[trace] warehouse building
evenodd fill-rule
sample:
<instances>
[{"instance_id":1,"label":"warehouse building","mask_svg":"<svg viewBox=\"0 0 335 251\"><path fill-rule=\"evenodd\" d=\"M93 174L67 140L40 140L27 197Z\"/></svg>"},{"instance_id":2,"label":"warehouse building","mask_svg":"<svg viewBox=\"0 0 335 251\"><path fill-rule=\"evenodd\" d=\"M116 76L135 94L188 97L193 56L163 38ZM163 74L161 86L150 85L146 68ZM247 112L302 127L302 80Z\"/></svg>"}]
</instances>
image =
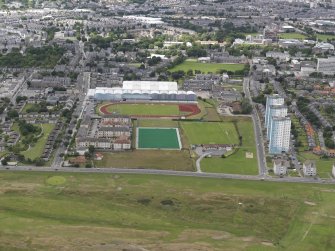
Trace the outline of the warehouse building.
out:
<instances>
[{"instance_id":1,"label":"warehouse building","mask_svg":"<svg viewBox=\"0 0 335 251\"><path fill-rule=\"evenodd\" d=\"M94 89L90 89L88 93L89 98L101 101L129 101L127 100L136 101L134 100L143 101L173 101L175 102L196 101L196 96L194 92L190 91L179 91L178 88L177 82L150 81L124 81L122 88L112 88L98 87Z\"/></svg>"}]
</instances>

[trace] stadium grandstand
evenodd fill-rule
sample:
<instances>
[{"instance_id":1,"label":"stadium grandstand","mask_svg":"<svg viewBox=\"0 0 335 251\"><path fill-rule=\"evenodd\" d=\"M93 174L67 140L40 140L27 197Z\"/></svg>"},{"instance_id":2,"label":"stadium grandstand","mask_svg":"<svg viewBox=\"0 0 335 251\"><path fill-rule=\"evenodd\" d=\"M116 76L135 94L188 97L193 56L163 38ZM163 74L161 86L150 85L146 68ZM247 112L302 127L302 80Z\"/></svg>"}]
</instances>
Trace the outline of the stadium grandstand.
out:
<instances>
[{"instance_id":1,"label":"stadium grandstand","mask_svg":"<svg viewBox=\"0 0 335 251\"><path fill-rule=\"evenodd\" d=\"M191 91L184 91L178 90L177 82L157 81L124 81L121 89L120 87L112 88L98 87L94 89L90 89L88 92L88 97L100 101L133 101L137 100L150 101L170 101L179 102L192 101L196 101L197 98L195 93Z\"/></svg>"}]
</instances>

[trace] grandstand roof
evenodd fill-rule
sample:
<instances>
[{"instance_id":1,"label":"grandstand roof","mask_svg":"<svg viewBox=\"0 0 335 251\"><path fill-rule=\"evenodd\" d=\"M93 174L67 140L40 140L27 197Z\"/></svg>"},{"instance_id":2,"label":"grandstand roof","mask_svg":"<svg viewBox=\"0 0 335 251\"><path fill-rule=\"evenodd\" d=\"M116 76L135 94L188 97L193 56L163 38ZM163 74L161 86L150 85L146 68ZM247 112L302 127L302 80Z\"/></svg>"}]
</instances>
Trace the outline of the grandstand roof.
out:
<instances>
[{"instance_id":1,"label":"grandstand roof","mask_svg":"<svg viewBox=\"0 0 335 251\"><path fill-rule=\"evenodd\" d=\"M124 81L123 83L123 87L122 89L127 90L131 90L150 91L178 91L178 87L177 82L157 81Z\"/></svg>"}]
</instances>

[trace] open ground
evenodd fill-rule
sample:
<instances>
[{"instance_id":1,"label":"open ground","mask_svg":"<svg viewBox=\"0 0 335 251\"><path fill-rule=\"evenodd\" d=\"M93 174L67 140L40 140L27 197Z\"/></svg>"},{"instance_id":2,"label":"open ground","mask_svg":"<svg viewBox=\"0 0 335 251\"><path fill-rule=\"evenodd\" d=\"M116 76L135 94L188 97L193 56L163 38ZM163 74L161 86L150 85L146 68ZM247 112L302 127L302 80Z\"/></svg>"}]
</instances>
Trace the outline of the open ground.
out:
<instances>
[{"instance_id":1,"label":"open ground","mask_svg":"<svg viewBox=\"0 0 335 251\"><path fill-rule=\"evenodd\" d=\"M228 121L225 123L235 123L239 134L242 138L242 145L232 154L225 158L206 158L202 160L201 165L201 169L206 172L223 173L248 174L255 175L258 173L258 166L256 146L254 135L252 119L248 118L235 118L235 121L228 122L229 120L227 116L226 120ZM252 153L253 158L246 158L246 153Z\"/></svg>"},{"instance_id":2,"label":"open ground","mask_svg":"<svg viewBox=\"0 0 335 251\"><path fill-rule=\"evenodd\" d=\"M173 72L181 70L187 72L188 70L192 70L194 71L196 70L205 73L210 73L208 72L217 73L221 71L219 70L231 71L233 72L242 70L246 67L245 66L244 64L232 64L212 63L203 63L193 60L187 60L182 63L176 66L169 70L169 71Z\"/></svg>"},{"instance_id":3,"label":"open ground","mask_svg":"<svg viewBox=\"0 0 335 251\"><path fill-rule=\"evenodd\" d=\"M335 218L333 203L335 199L335 191L333 186L329 185L281 183L271 183L259 181L246 181L150 175L125 175L58 173L56 177L48 173L0 172L0 250L158 250L162 251L181 250L217 251L226 250L286 250L290 251L315 250L335 250Z\"/></svg>"}]
</instances>

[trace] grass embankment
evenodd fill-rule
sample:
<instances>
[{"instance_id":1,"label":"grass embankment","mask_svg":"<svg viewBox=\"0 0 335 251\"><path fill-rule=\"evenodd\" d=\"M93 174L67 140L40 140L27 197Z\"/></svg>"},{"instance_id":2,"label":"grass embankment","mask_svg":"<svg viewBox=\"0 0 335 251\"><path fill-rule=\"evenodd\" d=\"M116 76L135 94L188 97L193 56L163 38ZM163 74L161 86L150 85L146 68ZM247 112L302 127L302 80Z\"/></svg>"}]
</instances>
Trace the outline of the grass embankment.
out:
<instances>
[{"instance_id":1,"label":"grass embankment","mask_svg":"<svg viewBox=\"0 0 335 251\"><path fill-rule=\"evenodd\" d=\"M48 173L0 172L0 185L0 250L129 250L140 249L165 251L170 250L284 250L292 251L313 250L335 250L334 206L335 196L333 186L329 185L282 183L263 182L164 176L60 173L55 177Z\"/></svg>"},{"instance_id":2,"label":"grass embankment","mask_svg":"<svg viewBox=\"0 0 335 251\"><path fill-rule=\"evenodd\" d=\"M29 158L32 160L36 159L34 158L38 158L43 154L44 148L45 146L49 135L53 129L55 125L53 124L41 124L42 130L42 135L38 140L36 143L32 144L28 150L21 152L27 159Z\"/></svg>"}]
</instances>

